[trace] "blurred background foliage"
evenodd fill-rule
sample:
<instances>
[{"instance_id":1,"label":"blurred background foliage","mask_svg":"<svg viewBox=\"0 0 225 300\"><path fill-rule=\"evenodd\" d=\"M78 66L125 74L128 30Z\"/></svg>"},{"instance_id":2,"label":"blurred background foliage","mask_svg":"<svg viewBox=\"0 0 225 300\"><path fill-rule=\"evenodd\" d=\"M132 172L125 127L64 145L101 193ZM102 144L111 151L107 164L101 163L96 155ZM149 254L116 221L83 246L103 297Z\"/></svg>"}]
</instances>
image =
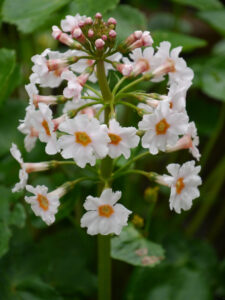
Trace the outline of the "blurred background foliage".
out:
<instances>
[{"instance_id":1,"label":"blurred background foliage","mask_svg":"<svg viewBox=\"0 0 225 300\"><path fill-rule=\"evenodd\" d=\"M225 169L224 139L225 121L225 6L220 0L123 0L75 0L0 0L0 198L0 300L71 300L96 299L96 239L86 235L85 231L80 229L79 221L83 212L82 203L87 195L96 192L94 187L88 184L82 184L63 198L56 222L53 226L47 228L41 220L35 217L24 201L24 193L11 194L11 188L17 180L19 167L9 153L10 143L15 142L23 149L23 136L16 129L19 119L23 119L28 99L24 89L24 84L28 83L31 70L31 57L47 48L65 50L51 38L51 26L60 22L66 15L79 13L93 16L99 10L105 17L112 16L118 20L117 32L119 41L135 30L150 30L155 41L154 47L164 40L170 41L173 47L183 46L183 55L189 66L195 70L194 83L187 95L187 107L191 120L196 122L200 137L200 143L203 184L201 188L201 197L195 201L192 210L178 215L170 211L168 205L169 190L165 188L158 189L152 184L136 175L130 175L116 181L113 188L123 190L123 203L137 214L133 219L133 224L126 228L119 238L114 238L112 244L113 270L113 299L136 300L200 300L225 299L225 245L224 240L225 218L224 191ZM44 184L53 189L67 180L80 176L81 170L75 167L63 167L45 174L31 174L32 185ZM156 158L150 156L139 162L138 167L164 174L167 163L176 162L181 163L191 158L187 151L171 154L161 154ZM161 263L152 268L140 266L144 264L132 251L138 245L147 248ZM43 145L39 144L31 153L22 152L26 161L41 161L49 159L44 152ZM119 113L123 124L131 124L138 121L133 112L120 109ZM145 84L140 87L166 93L165 84L156 85ZM115 78L110 75L110 82L113 83ZM123 158L117 163L124 164Z\"/></svg>"}]
</instances>

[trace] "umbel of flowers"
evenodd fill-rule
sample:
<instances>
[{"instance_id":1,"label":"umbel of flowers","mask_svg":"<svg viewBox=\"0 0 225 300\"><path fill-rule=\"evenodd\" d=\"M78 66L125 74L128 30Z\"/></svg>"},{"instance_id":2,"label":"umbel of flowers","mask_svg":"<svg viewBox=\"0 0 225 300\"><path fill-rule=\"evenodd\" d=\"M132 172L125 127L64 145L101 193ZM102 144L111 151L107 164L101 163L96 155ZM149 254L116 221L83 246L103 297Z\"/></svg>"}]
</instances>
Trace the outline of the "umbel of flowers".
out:
<instances>
[{"instance_id":1,"label":"umbel of flowers","mask_svg":"<svg viewBox=\"0 0 225 300\"><path fill-rule=\"evenodd\" d=\"M127 170L134 173L141 174L158 184L167 185L170 189L169 207L178 213L191 208L193 199L199 196L198 186L202 183L199 176L200 168L193 159L181 165L171 164L167 166L169 175L157 174L148 170L143 171L129 169L133 162L147 155L156 155L160 152L170 152L188 149L193 158L199 161L200 155L197 147L199 142L194 121L190 122L186 109L186 95L193 78L193 72L180 56L181 46L173 49L168 41L163 42L156 48L152 47L153 41L149 31L136 31L131 34L121 43L116 42L116 21L113 17L104 21L101 14L97 13L94 18L79 15L66 17L61 23L61 28L53 25L52 36L69 49L62 53L48 49L32 58L33 65L29 83L25 87L29 97L29 104L26 109L26 113L18 128L25 136L25 149L30 152L35 146L37 138L44 144L46 153L50 155L60 154L64 160L60 161L52 160L45 162L24 162L20 152L14 143L11 148L11 153L21 166L19 173L20 180L13 189L13 193L25 188L31 195L25 197L25 201L31 204L31 209L49 225L53 223L60 205L60 198L78 183L87 180L98 181L101 189L100 195L88 196L84 202L85 213L81 219L81 227L85 227L90 235L99 235L100 259L103 265L109 265L110 234L119 235L123 227L127 225L128 218L132 212L121 204L123 198L121 192L112 190L113 180L125 174ZM49 170L63 164L73 164L84 169L88 164L97 169L96 178L84 176L62 184L53 191L49 192L47 187L28 185L29 173ZM122 127L117 114L117 105L123 105L137 112L140 119L138 126ZM136 85L143 81L152 81L155 89L162 80L167 80L167 90L163 96L154 90L149 93L135 89ZM99 288L99 299L110 299L110 285L104 274L104 268L100 267ZM109 70L122 74L115 85L111 90L107 78ZM38 92L43 87L62 89L60 95L43 95ZM119 168L113 160L122 156L129 161ZM144 149L136 156L131 156L131 149L136 148L140 143ZM54 115L51 108L56 105L61 106L62 115ZM104 288L100 285L104 280ZM96 165L97 160L102 161ZM95 83L95 88L90 83Z\"/></svg>"}]
</instances>

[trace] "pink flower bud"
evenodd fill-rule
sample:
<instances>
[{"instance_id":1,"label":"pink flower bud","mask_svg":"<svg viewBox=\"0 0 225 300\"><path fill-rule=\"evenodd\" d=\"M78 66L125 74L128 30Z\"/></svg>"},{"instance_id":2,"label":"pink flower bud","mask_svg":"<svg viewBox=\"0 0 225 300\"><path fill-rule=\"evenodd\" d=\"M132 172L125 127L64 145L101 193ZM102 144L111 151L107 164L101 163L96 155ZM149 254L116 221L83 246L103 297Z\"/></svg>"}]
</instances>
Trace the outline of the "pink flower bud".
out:
<instances>
[{"instance_id":1,"label":"pink flower bud","mask_svg":"<svg viewBox=\"0 0 225 300\"><path fill-rule=\"evenodd\" d=\"M98 12L97 14L96 12L95 18L98 19L102 19L102 14Z\"/></svg>"},{"instance_id":2,"label":"pink flower bud","mask_svg":"<svg viewBox=\"0 0 225 300\"><path fill-rule=\"evenodd\" d=\"M106 35L102 35L101 39L102 37L102 40L106 41L107 40L107 36Z\"/></svg>"},{"instance_id":3,"label":"pink flower bud","mask_svg":"<svg viewBox=\"0 0 225 300\"><path fill-rule=\"evenodd\" d=\"M143 43L143 46L151 46L153 44L153 40L151 36L149 31L145 31L142 35L141 39Z\"/></svg>"},{"instance_id":4,"label":"pink flower bud","mask_svg":"<svg viewBox=\"0 0 225 300\"><path fill-rule=\"evenodd\" d=\"M67 67L67 63L66 60L60 59L48 59L46 63L49 70L49 71L53 71L59 69L59 68L63 68Z\"/></svg>"},{"instance_id":5,"label":"pink flower bud","mask_svg":"<svg viewBox=\"0 0 225 300\"><path fill-rule=\"evenodd\" d=\"M167 147L167 152L172 152L184 149L189 149L193 146L192 139L190 135L186 135L182 137L181 137L174 146Z\"/></svg>"},{"instance_id":6,"label":"pink flower bud","mask_svg":"<svg viewBox=\"0 0 225 300\"><path fill-rule=\"evenodd\" d=\"M77 39L81 37L82 33L82 30L78 27L74 29L72 33L72 36Z\"/></svg>"},{"instance_id":7,"label":"pink flower bud","mask_svg":"<svg viewBox=\"0 0 225 300\"><path fill-rule=\"evenodd\" d=\"M47 96L37 95L33 95L33 102L36 107L38 107L38 103L44 103L48 105L55 104L57 103L57 97L55 96Z\"/></svg>"},{"instance_id":8,"label":"pink flower bud","mask_svg":"<svg viewBox=\"0 0 225 300\"><path fill-rule=\"evenodd\" d=\"M70 47L71 46L74 44L74 40L67 34L62 32L57 26L53 26L52 29L53 30L52 34L53 38L58 40L62 43Z\"/></svg>"},{"instance_id":9,"label":"pink flower bud","mask_svg":"<svg viewBox=\"0 0 225 300\"><path fill-rule=\"evenodd\" d=\"M79 21L78 26L82 28L85 24L85 22L83 21Z\"/></svg>"},{"instance_id":10,"label":"pink flower bud","mask_svg":"<svg viewBox=\"0 0 225 300\"><path fill-rule=\"evenodd\" d=\"M94 24L93 23L93 21L91 17L87 17L85 20L85 24L90 25Z\"/></svg>"},{"instance_id":11,"label":"pink flower bud","mask_svg":"<svg viewBox=\"0 0 225 300\"><path fill-rule=\"evenodd\" d=\"M115 30L110 30L109 34L110 38L115 38L117 34Z\"/></svg>"},{"instance_id":12,"label":"pink flower bud","mask_svg":"<svg viewBox=\"0 0 225 300\"><path fill-rule=\"evenodd\" d=\"M38 172L48 170L50 168L50 164L46 162L40 162L38 163L24 163L25 168L27 173Z\"/></svg>"},{"instance_id":13,"label":"pink flower bud","mask_svg":"<svg viewBox=\"0 0 225 300\"><path fill-rule=\"evenodd\" d=\"M119 72L123 74L123 76L129 76L131 73L133 69L132 65L130 64L131 65L127 64L117 64L117 65L116 67Z\"/></svg>"},{"instance_id":14,"label":"pink flower bud","mask_svg":"<svg viewBox=\"0 0 225 300\"><path fill-rule=\"evenodd\" d=\"M150 70L150 65L148 60L144 58L140 58L136 63L134 67L133 73L134 71L134 76L136 76L140 74Z\"/></svg>"},{"instance_id":15,"label":"pink flower bud","mask_svg":"<svg viewBox=\"0 0 225 300\"><path fill-rule=\"evenodd\" d=\"M141 38L142 36L142 31L135 31L134 34L135 39L137 40Z\"/></svg>"},{"instance_id":16,"label":"pink flower bud","mask_svg":"<svg viewBox=\"0 0 225 300\"><path fill-rule=\"evenodd\" d=\"M125 42L127 46L131 45L132 44L138 40L142 37L142 31L136 31L129 36L128 37Z\"/></svg>"},{"instance_id":17,"label":"pink flower bud","mask_svg":"<svg viewBox=\"0 0 225 300\"><path fill-rule=\"evenodd\" d=\"M117 23L116 19L112 17L110 17L107 22L108 25L112 25L110 24L116 25Z\"/></svg>"},{"instance_id":18,"label":"pink flower bud","mask_svg":"<svg viewBox=\"0 0 225 300\"><path fill-rule=\"evenodd\" d=\"M98 39L95 41L95 45L97 49L102 49L104 47L105 43L102 39Z\"/></svg>"},{"instance_id":19,"label":"pink flower bud","mask_svg":"<svg viewBox=\"0 0 225 300\"><path fill-rule=\"evenodd\" d=\"M90 73L84 73L79 76L77 78L78 83L82 86L84 86L84 85L88 79L90 75Z\"/></svg>"},{"instance_id":20,"label":"pink flower bud","mask_svg":"<svg viewBox=\"0 0 225 300\"><path fill-rule=\"evenodd\" d=\"M88 32L88 37L91 38L94 36L94 31L91 29L89 29Z\"/></svg>"}]
</instances>

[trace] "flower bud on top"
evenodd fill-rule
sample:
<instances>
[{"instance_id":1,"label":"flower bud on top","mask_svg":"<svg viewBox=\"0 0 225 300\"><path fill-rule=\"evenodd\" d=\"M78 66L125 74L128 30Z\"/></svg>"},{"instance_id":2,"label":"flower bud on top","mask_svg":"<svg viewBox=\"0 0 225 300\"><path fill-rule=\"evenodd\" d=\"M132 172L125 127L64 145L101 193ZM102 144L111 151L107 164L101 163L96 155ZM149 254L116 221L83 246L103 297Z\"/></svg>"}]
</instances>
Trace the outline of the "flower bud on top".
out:
<instances>
[{"instance_id":1,"label":"flower bud on top","mask_svg":"<svg viewBox=\"0 0 225 300\"><path fill-rule=\"evenodd\" d=\"M52 31L53 29L52 34L53 38L58 40L62 43L70 47L72 47L76 49L81 49L81 45L76 42L67 34L62 32L59 28L60 27L54 26L52 28Z\"/></svg>"},{"instance_id":2,"label":"flower bud on top","mask_svg":"<svg viewBox=\"0 0 225 300\"><path fill-rule=\"evenodd\" d=\"M104 47L105 43L102 39L97 39L95 42L95 44L96 48L100 50Z\"/></svg>"},{"instance_id":3,"label":"flower bud on top","mask_svg":"<svg viewBox=\"0 0 225 300\"><path fill-rule=\"evenodd\" d=\"M94 24L93 23L93 21L91 17L87 17L85 20L85 24L90 25Z\"/></svg>"},{"instance_id":4,"label":"flower bud on top","mask_svg":"<svg viewBox=\"0 0 225 300\"><path fill-rule=\"evenodd\" d=\"M109 37L111 38L115 38L117 34L115 30L110 30L109 33Z\"/></svg>"},{"instance_id":5,"label":"flower bud on top","mask_svg":"<svg viewBox=\"0 0 225 300\"><path fill-rule=\"evenodd\" d=\"M82 21L79 21L78 25L80 28L84 27L85 23L85 22L81 20Z\"/></svg>"},{"instance_id":6,"label":"flower bud on top","mask_svg":"<svg viewBox=\"0 0 225 300\"><path fill-rule=\"evenodd\" d=\"M107 40L107 36L106 35L102 35L101 39L102 37L102 40L106 41Z\"/></svg>"},{"instance_id":7,"label":"flower bud on top","mask_svg":"<svg viewBox=\"0 0 225 300\"><path fill-rule=\"evenodd\" d=\"M91 29L89 29L88 32L88 37L91 38L94 36L94 31Z\"/></svg>"},{"instance_id":8,"label":"flower bud on top","mask_svg":"<svg viewBox=\"0 0 225 300\"><path fill-rule=\"evenodd\" d=\"M102 14L98 12L97 14L96 12L95 18L98 19L102 19Z\"/></svg>"},{"instance_id":9,"label":"flower bud on top","mask_svg":"<svg viewBox=\"0 0 225 300\"><path fill-rule=\"evenodd\" d=\"M110 24L116 25L117 23L116 19L115 19L112 17L110 17L107 22L108 25L112 25Z\"/></svg>"}]
</instances>

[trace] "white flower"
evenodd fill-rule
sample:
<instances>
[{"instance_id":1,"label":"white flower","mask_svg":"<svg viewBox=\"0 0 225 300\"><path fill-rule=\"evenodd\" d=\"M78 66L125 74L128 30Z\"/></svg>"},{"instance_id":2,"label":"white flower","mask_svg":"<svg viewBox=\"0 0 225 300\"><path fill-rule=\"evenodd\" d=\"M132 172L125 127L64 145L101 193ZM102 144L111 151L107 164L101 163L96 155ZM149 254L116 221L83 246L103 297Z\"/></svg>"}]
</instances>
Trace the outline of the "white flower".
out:
<instances>
[{"instance_id":1,"label":"white flower","mask_svg":"<svg viewBox=\"0 0 225 300\"><path fill-rule=\"evenodd\" d=\"M58 210L58 206L60 205L59 199L59 195L53 191L54 192L48 193L48 188L45 186L41 186L39 185L35 187L28 185L26 187L27 191L34 194L34 196L27 197L26 195L25 200L25 201L30 204L33 211L36 216L40 216L44 222L48 225L51 225L55 220L55 214L56 214Z\"/></svg>"},{"instance_id":2,"label":"white flower","mask_svg":"<svg viewBox=\"0 0 225 300\"><path fill-rule=\"evenodd\" d=\"M34 128L33 123L33 116L35 113L35 109L33 105L31 105L26 108L26 115L24 120L19 122L22 123L18 126L18 130L24 134L26 135L25 139L24 141L26 150L29 152L34 148L38 135L38 131Z\"/></svg>"},{"instance_id":3,"label":"white flower","mask_svg":"<svg viewBox=\"0 0 225 300\"><path fill-rule=\"evenodd\" d=\"M109 123L108 135L109 135L111 142L110 140L109 147L109 151L108 155L112 158L114 158L119 157L122 153L127 160L130 156L130 149L135 147L138 145L140 138L136 134L137 130L133 127L121 127L119 123L114 119L111 119Z\"/></svg>"},{"instance_id":4,"label":"white flower","mask_svg":"<svg viewBox=\"0 0 225 300\"><path fill-rule=\"evenodd\" d=\"M72 33L75 28L78 27L79 27L79 23L80 21L84 21L86 18L86 16L80 16L80 14L76 14L75 16L67 15L65 19L61 20L61 27L64 32L70 32Z\"/></svg>"},{"instance_id":5,"label":"white flower","mask_svg":"<svg viewBox=\"0 0 225 300\"><path fill-rule=\"evenodd\" d=\"M167 97L164 99L170 103L170 108L175 111L180 112L185 112L186 108L186 92L188 87L184 84L180 85L176 85L174 84L170 86L169 91Z\"/></svg>"},{"instance_id":6,"label":"white flower","mask_svg":"<svg viewBox=\"0 0 225 300\"><path fill-rule=\"evenodd\" d=\"M139 122L139 129L146 131L142 139L142 146L145 148L149 148L150 154L157 154L159 150L164 151L166 150L167 145L173 145L177 142L179 135L183 134L186 132L188 124L188 117L186 113L175 112L169 108L169 103L165 101L166 102L160 102L153 114L148 114L144 115L143 120Z\"/></svg>"},{"instance_id":7,"label":"white flower","mask_svg":"<svg viewBox=\"0 0 225 300\"><path fill-rule=\"evenodd\" d=\"M189 161L182 165L176 164L171 164L167 166L167 170L172 176L165 175L161 177L167 185L171 187L171 192L169 201L170 203L170 209L172 210L174 209L177 213L181 213L181 209L186 210L190 209L192 205L192 200L196 198L200 195L198 187L202 182L200 177L198 174L201 168L200 166L195 166L195 161Z\"/></svg>"},{"instance_id":8,"label":"white flower","mask_svg":"<svg viewBox=\"0 0 225 300\"><path fill-rule=\"evenodd\" d=\"M34 96L39 94L39 92L35 84L34 83L30 83L27 85L25 85L25 88L28 94L29 98L29 105L32 105L30 106L34 105L35 107L34 100Z\"/></svg>"},{"instance_id":9,"label":"white flower","mask_svg":"<svg viewBox=\"0 0 225 300\"><path fill-rule=\"evenodd\" d=\"M81 219L81 227L87 227L87 233L91 235L101 234L106 235L113 233L119 235L123 227L127 225L128 216L132 213L122 205L116 203L121 197L121 191L113 192L110 188L104 190L99 198L90 196L88 196L84 204L84 207L87 211Z\"/></svg>"},{"instance_id":10,"label":"white flower","mask_svg":"<svg viewBox=\"0 0 225 300\"><path fill-rule=\"evenodd\" d=\"M179 57L179 55L182 49L182 47L178 47L173 49L170 51L171 44L169 42L163 41L165 42L161 42L157 52L154 56L154 62L153 60L154 68L154 73L156 77L151 81L159 81L163 80L164 76L164 74L168 73L169 75L169 84L171 84L175 82L182 84L185 82L190 84L192 80L194 75L192 69L188 68L184 59Z\"/></svg>"},{"instance_id":11,"label":"white flower","mask_svg":"<svg viewBox=\"0 0 225 300\"><path fill-rule=\"evenodd\" d=\"M167 152L173 152L179 150L185 149L189 149L190 152L193 156L195 158L198 160L199 160L201 156L197 147L199 144L199 138L197 134L197 130L194 122L192 122L188 124L188 126L186 134L178 140L176 144L173 146L168 146L167 148Z\"/></svg>"},{"instance_id":12,"label":"white flower","mask_svg":"<svg viewBox=\"0 0 225 300\"><path fill-rule=\"evenodd\" d=\"M50 49L46 49L42 54L33 56L31 60L34 62L34 66L32 68L33 74L31 74L30 78L30 82L39 84L43 87L52 87L50 88L58 87L61 83L62 82L61 73L67 68L60 68L56 70L50 72L47 64L48 60L47 57L50 59L63 59L67 58L71 56L76 56L78 51L74 50L68 50L67 52L61 53L57 51L51 51Z\"/></svg>"},{"instance_id":13,"label":"white flower","mask_svg":"<svg viewBox=\"0 0 225 300\"><path fill-rule=\"evenodd\" d=\"M26 186L28 178L28 174L27 174L25 165L23 159L21 155L21 153L16 145L13 143L10 149L10 151L13 157L17 160L21 167L20 171L19 172L19 177L20 181L17 183L16 184L12 190L12 192L16 192L22 190Z\"/></svg>"},{"instance_id":14,"label":"white flower","mask_svg":"<svg viewBox=\"0 0 225 300\"><path fill-rule=\"evenodd\" d=\"M80 60L71 66L71 70L72 70L75 72L80 74L83 73L86 68L91 66L93 65L95 61L94 60L86 59L80 59ZM119 52L116 53L106 58L114 62L118 62L121 60L122 56ZM104 62L105 69L106 75L107 77L109 70L115 69L114 68L111 63ZM95 72L96 72L96 68L94 72L89 76L88 80L94 83L98 80L97 79ZM85 56L86 54L85 52L79 51L79 56Z\"/></svg>"},{"instance_id":15,"label":"white flower","mask_svg":"<svg viewBox=\"0 0 225 300\"><path fill-rule=\"evenodd\" d=\"M152 47L148 47L143 50L143 51L139 48L136 49L131 52L130 57L132 59L133 63L133 71L135 76L142 73L144 74L147 72L153 71L152 66L152 62L154 59L154 50ZM128 65L130 62L127 57L123 58L124 63Z\"/></svg>"},{"instance_id":16,"label":"white flower","mask_svg":"<svg viewBox=\"0 0 225 300\"><path fill-rule=\"evenodd\" d=\"M64 122L59 125L59 130L68 133L68 135L64 135L59 138L58 142L62 151L62 155L65 159L69 158L73 158L77 165L83 169L88 162L93 166L96 162L96 158L102 158L106 156L108 152L108 144L110 140L107 133L107 129L106 125L101 125L97 119L93 118L90 119L87 115L79 115L72 119L68 119Z\"/></svg>"},{"instance_id":17,"label":"white flower","mask_svg":"<svg viewBox=\"0 0 225 300\"><path fill-rule=\"evenodd\" d=\"M38 135L41 142L43 142L47 143L45 150L47 154L52 155L57 153L59 149L57 142L56 134L54 131L54 124L52 120L52 112L50 108L45 104L43 103L39 103L38 105L39 109L33 113L33 120L32 118L33 127L38 131Z\"/></svg>"},{"instance_id":18,"label":"white flower","mask_svg":"<svg viewBox=\"0 0 225 300\"><path fill-rule=\"evenodd\" d=\"M77 77L72 71L66 70L68 71L63 72L61 76L61 78L67 80L67 86L63 91L63 95L67 98L72 98L75 100L76 100L80 99L81 95L82 87L78 80L77 81Z\"/></svg>"}]
</instances>

